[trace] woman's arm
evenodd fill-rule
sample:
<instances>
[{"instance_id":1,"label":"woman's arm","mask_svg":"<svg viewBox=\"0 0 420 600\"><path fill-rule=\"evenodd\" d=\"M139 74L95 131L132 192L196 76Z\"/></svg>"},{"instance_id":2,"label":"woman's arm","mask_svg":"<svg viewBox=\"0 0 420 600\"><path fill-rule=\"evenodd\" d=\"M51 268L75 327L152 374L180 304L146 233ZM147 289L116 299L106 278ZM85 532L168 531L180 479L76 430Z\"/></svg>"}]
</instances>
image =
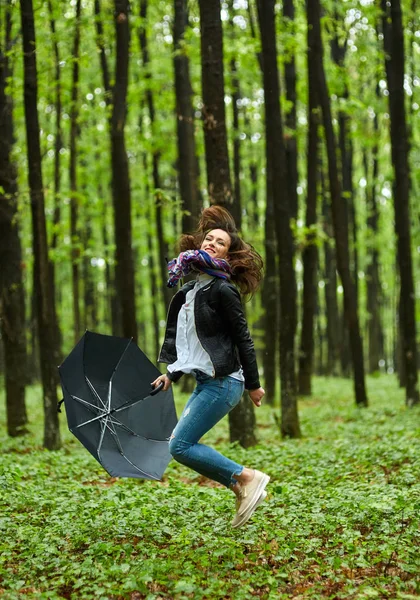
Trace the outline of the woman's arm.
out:
<instances>
[{"instance_id":1,"label":"woman's arm","mask_svg":"<svg viewBox=\"0 0 420 600\"><path fill-rule=\"evenodd\" d=\"M233 340L238 349L240 359L244 373L245 381L245 388L248 390L256 390L260 389L260 384L254 344L249 332L243 309L239 292L232 284L225 283L220 287L221 301L221 309L223 312L223 317L228 327Z\"/></svg>"}]
</instances>

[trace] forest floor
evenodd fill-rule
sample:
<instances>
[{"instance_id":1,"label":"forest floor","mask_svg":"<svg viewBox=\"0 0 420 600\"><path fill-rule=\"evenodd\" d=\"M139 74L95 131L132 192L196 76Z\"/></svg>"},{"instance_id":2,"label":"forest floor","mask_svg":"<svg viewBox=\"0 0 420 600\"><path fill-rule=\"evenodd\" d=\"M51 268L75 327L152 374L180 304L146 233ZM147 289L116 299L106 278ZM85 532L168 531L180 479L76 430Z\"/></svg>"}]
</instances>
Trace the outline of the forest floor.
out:
<instances>
[{"instance_id":1,"label":"forest floor","mask_svg":"<svg viewBox=\"0 0 420 600\"><path fill-rule=\"evenodd\" d=\"M408 599L420 598L420 409L404 407L404 395L392 376L368 379L370 408L356 409L350 380L315 378L313 397L300 400L302 439L281 441L272 409L266 405L257 411L260 445L247 450L228 444L227 420L219 424L205 439L235 460L266 471L271 477L268 497L245 528L231 530L230 523L234 513L234 498L231 492L202 478L172 460L162 482L110 478L67 430L63 412L61 418L64 446L59 452L42 450L42 407L40 387L31 388L28 395L31 434L17 440L6 437L3 397L0 392L0 598L5 599L177 599L310 599L373 598ZM177 394L177 404L181 406L187 397Z\"/></svg>"}]
</instances>

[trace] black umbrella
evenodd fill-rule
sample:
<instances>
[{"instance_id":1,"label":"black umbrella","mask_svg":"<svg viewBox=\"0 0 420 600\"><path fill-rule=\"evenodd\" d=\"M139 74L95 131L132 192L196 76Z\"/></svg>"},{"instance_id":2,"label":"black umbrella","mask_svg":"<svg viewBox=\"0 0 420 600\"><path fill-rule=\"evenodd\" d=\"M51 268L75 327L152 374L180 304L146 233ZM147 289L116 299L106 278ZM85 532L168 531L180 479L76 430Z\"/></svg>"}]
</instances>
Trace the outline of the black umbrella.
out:
<instances>
[{"instance_id":1,"label":"black umbrella","mask_svg":"<svg viewBox=\"0 0 420 600\"><path fill-rule=\"evenodd\" d=\"M106 470L111 476L156 479L161 478L171 458L168 448L168 440L177 422L172 390L158 393L161 388L153 390L150 384L160 373L133 341L125 338L98 334L87 331L59 368L69 429Z\"/></svg>"}]
</instances>

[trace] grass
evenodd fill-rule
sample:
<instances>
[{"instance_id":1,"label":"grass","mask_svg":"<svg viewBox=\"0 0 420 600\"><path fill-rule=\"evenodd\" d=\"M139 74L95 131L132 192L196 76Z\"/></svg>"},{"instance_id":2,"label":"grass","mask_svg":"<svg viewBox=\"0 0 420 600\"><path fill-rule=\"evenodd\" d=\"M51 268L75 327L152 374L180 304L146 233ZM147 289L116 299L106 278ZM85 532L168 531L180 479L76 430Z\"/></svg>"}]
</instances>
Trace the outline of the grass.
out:
<instances>
[{"instance_id":1,"label":"grass","mask_svg":"<svg viewBox=\"0 0 420 600\"><path fill-rule=\"evenodd\" d=\"M162 483L110 478L67 430L62 414L63 449L55 453L42 450L42 414L40 388L32 388L28 395L31 434L23 438L11 439L6 436L3 396L0 415L0 597L9 600L21 598L70 599L229 599L374 598L407 599L420 598L420 484L420 409L405 409L403 394L392 377L368 379L370 407L366 409L356 409L350 380L316 378L312 398L300 400L302 440L280 440L271 408L264 406L257 411L260 445L248 450L228 444L227 421L220 423L205 439L236 461L265 470L271 475L268 498L245 528L233 531L229 525L235 508L232 493L172 461ZM186 397L178 397L181 407Z\"/></svg>"}]
</instances>

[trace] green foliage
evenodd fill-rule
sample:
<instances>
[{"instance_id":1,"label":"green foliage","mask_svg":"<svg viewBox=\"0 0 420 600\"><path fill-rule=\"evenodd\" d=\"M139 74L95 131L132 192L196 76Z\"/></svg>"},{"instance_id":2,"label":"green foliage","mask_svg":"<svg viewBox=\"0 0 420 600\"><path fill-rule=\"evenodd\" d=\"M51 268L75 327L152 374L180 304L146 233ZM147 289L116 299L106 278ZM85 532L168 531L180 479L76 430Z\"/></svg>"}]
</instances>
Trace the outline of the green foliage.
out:
<instances>
[{"instance_id":1,"label":"green foliage","mask_svg":"<svg viewBox=\"0 0 420 600\"><path fill-rule=\"evenodd\" d=\"M31 435L25 438L7 439L2 412L0 436L0 500L2 507L0 543L0 595L7 600L22 598L117 599L248 599L254 597L267 599L312 598L418 598L419 550L420 478L418 409L404 409L403 394L392 377L369 378L370 409L353 408L351 381L316 379L314 396L301 402L302 439L281 441L269 406L258 410L260 445L248 450L227 444L227 421L221 423L206 437L210 443L235 460L267 471L271 476L268 498L245 528L233 531L229 525L234 509L233 494L226 489L211 484L184 467L172 461L162 483L110 478L66 430L63 449L55 453L41 450L42 410L39 388L30 389L29 407Z\"/></svg>"}]
</instances>

